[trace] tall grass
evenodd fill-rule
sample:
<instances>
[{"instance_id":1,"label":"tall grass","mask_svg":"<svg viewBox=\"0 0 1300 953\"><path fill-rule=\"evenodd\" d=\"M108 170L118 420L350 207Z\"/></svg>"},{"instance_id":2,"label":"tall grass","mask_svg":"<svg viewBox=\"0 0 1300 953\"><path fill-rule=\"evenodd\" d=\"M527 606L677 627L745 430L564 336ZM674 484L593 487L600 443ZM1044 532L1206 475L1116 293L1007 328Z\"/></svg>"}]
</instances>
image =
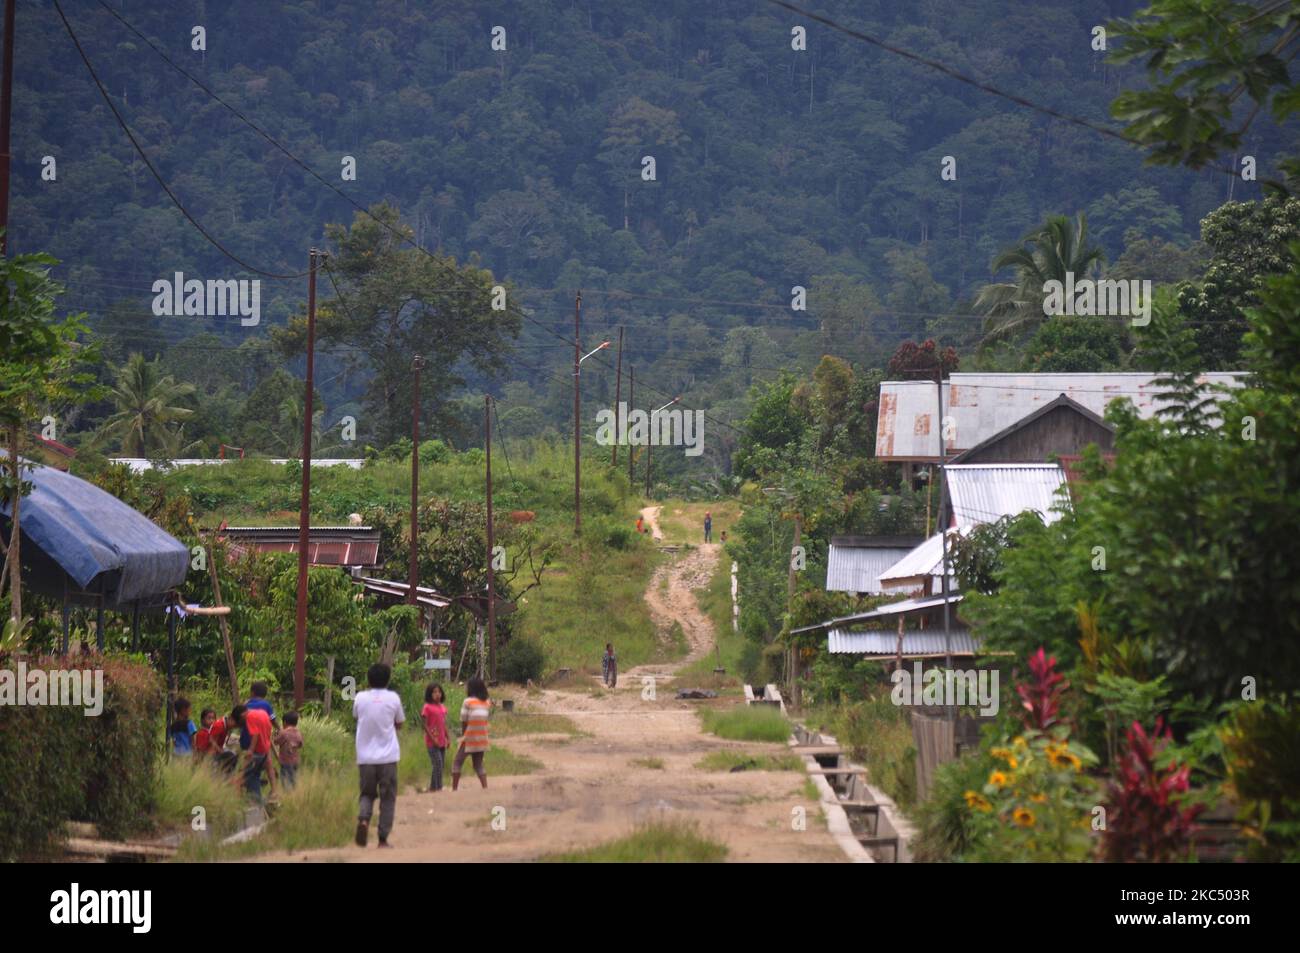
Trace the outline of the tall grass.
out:
<instances>
[{"instance_id":1,"label":"tall grass","mask_svg":"<svg viewBox=\"0 0 1300 953\"><path fill-rule=\"evenodd\" d=\"M737 706L725 709L703 709L699 711L704 730L723 738L744 741L786 742L791 730L788 722L778 709L768 706Z\"/></svg>"}]
</instances>

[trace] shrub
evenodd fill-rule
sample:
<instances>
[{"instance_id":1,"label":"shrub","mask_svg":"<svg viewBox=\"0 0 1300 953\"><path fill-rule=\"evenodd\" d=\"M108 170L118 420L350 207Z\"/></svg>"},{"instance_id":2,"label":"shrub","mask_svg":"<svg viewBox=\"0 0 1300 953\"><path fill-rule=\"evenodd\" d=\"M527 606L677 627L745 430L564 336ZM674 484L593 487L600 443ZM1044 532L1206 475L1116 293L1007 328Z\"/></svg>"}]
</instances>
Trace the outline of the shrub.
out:
<instances>
[{"instance_id":1,"label":"shrub","mask_svg":"<svg viewBox=\"0 0 1300 953\"><path fill-rule=\"evenodd\" d=\"M1150 735L1135 721L1127 731L1127 748L1116 766L1116 775L1110 786L1108 799L1111 809L1103 845L1104 859L1120 862L1166 862L1189 857L1195 819L1204 805L1186 803L1190 785L1190 767L1168 762L1162 756L1172 737L1169 730L1158 717L1154 732Z\"/></svg>"},{"instance_id":2,"label":"shrub","mask_svg":"<svg viewBox=\"0 0 1300 953\"><path fill-rule=\"evenodd\" d=\"M420 446L419 459L422 464L437 464L446 463L450 458L451 452L447 445L440 440L435 439L422 442Z\"/></svg>"},{"instance_id":3,"label":"shrub","mask_svg":"<svg viewBox=\"0 0 1300 953\"><path fill-rule=\"evenodd\" d=\"M47 850L68 819L94 822L107 837L119 836L138 826L153 808L157 790L164 697L163 681L145 665L116 656L31 657L23 658L28 672L79 669L93 665L103 672L103 713L87 717L82 707L55 705L28 706L0 705L0 838L0 860L13 860ZM17 657L10 659L5 667L16 673Z\"/></svg>"},{"instance_id":4,"label":"shrub","mask_svg":"<svg viewBox=\"0 0 1300 953\"><path fill-rule=\"evenodd\" d=\"M1240 706L1222 730L1229 786L1241 801L1241 817L1251 838L1249 853L1251 859L1272 862L1300 862L1300 707L1292 700L1288 702L1253 701Z\"/></svg>"},{"instance_id":5,"label":"shrub","mask_svg":"<svg viewBox=\"0 0 1300 953\"><path fill-rule=\"evenodd\" d=\"M498 660L498 670L503 681L522 684L530 680L539 680L543 673L545 662L543 648L536 642L527 638L517 637L507 642L500 652Z\"/></svg>"}]
</instances>

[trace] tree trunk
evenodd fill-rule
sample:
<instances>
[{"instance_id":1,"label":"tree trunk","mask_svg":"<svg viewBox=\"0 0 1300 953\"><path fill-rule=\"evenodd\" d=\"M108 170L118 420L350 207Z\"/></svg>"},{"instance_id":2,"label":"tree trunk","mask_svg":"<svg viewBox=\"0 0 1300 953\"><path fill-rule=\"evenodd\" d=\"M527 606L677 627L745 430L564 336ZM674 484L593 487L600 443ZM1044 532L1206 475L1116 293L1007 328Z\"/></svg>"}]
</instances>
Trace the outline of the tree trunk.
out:
<instances>
[{"instance_id":1,"label":"tree trunk","mask_svg":"<svg viewBox=\"0 0 1300 953\"><path fill-rule=\"evenodd\" d=\"M16 424L11 431L10 454L10 467L14 482L11 511L11 528L8 546L7 561L10 568L9 576L11 596L11 615L16 625L21 623L22 617L21 591L20 530L21 473L20 462L20 429Z\"/></svg>"}]
</instances>

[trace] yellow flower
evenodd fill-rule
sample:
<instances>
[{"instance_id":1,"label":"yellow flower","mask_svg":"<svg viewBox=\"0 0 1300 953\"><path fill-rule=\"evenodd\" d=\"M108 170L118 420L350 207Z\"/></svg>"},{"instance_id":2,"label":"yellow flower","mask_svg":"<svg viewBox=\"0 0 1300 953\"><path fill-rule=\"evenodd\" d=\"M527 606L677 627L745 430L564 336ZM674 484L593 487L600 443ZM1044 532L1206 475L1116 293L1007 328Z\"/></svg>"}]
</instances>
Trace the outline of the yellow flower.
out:
<instances>
[{"instance_id":1,"label":"yellow flower","mask_svg":"<svg viewBox=\"0 0 1300 953\"><path fill-rule=\"evenodd\" d=\"M989 775L988 783L998 788L1004 788L1009 782L1009 777L1005 772L995 770Z\"/></svg>"},{"instance_id":2,"label":"yellow flower","mask_svg":"<svg viewBox=\"0 0 1300 953\"><path fill-rule=\"evenodd\" d=\"M972 809L983 812L989 812L993 809L991 803L982 795L974 791L968 790L964 795L967 805Z\"/></svg>"},{"instance_id":3,"label":"yellow flower","mask_svg":"<svg viewBox=\"0 0 1300 953\"><path fill-rule=\"evenodd\" d=\"M1036 822L1034 814L1028 809L1021 807L1017 807L1013 812L1013 820L1017 825L1028 828L1034 826Z\"/></svg>"},{"instance_id":4,"label":"yellow flower","mask_svg":"<svg viewBox=\"0 0 1300 953\"><path fill-rule=\"evenodd\" d=\"M1027 742L1023 736L1016 736L1013 741L1013 745L1020 748L1027 748Z\"/></svg>"},{"instance_id":5,"label":"yellow flower","mask_svg":"<svg viewBox=\"0 0 1300 953\"><path fill-rule=\"evenodd\" d=\"M1069 767L1076 771L1081 771L1082 763L1080 758L1063 745L1049 745L1047 749L1048 756L1053 766L1058 768Z\"/></svg>"},{"instance_id":6,"label":"yellow flower","mask_svg":"<svg viewBox=\"0 0 1300 953\"><path fill-rule=\"evenodd\" d=\"M993 757L1001 759L1007 762L1008 766L1012 771L1019 767L1019 761L1009 748L1002 747L992 748L990 752Z\"/></svg>"},{"instance_id":7,"label":"yellow flower","mask_svg":"<svg viewBox=\"0 0 1300 953\"><path fill-rule=\"evenodd\" d=\"M1048 799L1046 795L1041 793L1030 795L1030 800L1035 803L1042 804L1046 803Z\"/></svg>"}]
</instances>

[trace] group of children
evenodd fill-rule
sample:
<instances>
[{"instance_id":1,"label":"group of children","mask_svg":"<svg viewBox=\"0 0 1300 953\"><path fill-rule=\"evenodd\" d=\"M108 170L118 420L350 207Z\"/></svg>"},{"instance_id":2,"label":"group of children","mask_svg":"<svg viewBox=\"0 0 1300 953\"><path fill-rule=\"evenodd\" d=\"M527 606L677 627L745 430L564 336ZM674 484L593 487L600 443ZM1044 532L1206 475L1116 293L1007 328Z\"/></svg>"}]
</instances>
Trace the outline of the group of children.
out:
<instances>
[{"instance_id":1,"label":"group of children","mask_svg":"<svg viewBox=\"0 0 1300 953\"><path fill-rule=\"evenodd\" d=\"M304 740L298 727L299 715L295 710L284 714L282 727L267 696L268 685L260 680L251 686L251 695L245 703L236 705L229 715L219 718L212 708L202 710L199 727L191 720L192 702L182 697L175 701L175 719L168 733L175 756L207 760L236 778L250 795L260 801L262 797L262 776L265 771L273 793L276 789L277 775L287 789L295 786ZM244 761L242 771L238 771L241 755Z\"/></svg>"},{"instance_id":2,"label":"group of children","mask_svg":"<svg viewBox=\"0 0 1300 953\"><path fill-rule=\"evenodd\" d=\"M488 724L490 705L486 684L482 678L471 678L466 685L466 696L460 711L461 741L452 764L452 789L457 791L464 762L468 756L483 788L487 788L487 777L484 765L484 754L489 749ZM445 694L441 684L433 683L426 687L421 715L426 747L431 763L430 792L442 791L446 752L449 745Z\"/></svg>"}]
</instances>

